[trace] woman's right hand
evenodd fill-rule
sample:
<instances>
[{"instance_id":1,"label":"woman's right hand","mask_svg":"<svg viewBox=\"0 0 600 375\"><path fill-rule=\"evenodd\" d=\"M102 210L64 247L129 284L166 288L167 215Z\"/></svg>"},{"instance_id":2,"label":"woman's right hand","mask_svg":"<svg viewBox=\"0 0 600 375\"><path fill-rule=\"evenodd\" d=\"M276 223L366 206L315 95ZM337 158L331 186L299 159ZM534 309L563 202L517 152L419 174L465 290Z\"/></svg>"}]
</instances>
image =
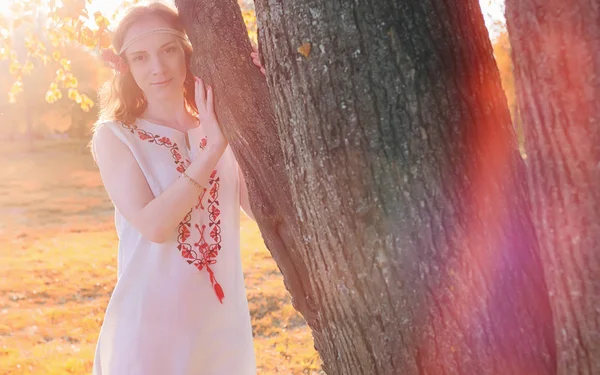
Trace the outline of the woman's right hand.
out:
<instances>
[{"instance_id":1,"label":"woman's right hand","mask_svg":"<svg viewBox=\"0 0 600 375\"><path fill-rule=\"evenodd\" d=\"M222 152L227 146L228 142L221 130L220 126L218 122L214 108L214 95L212 87L205 85L203 81L199 77L195 77L195 98L198 111L198 117L202 130L206 137L207 147L212 148Z\"/></svg>"}]
</instances>

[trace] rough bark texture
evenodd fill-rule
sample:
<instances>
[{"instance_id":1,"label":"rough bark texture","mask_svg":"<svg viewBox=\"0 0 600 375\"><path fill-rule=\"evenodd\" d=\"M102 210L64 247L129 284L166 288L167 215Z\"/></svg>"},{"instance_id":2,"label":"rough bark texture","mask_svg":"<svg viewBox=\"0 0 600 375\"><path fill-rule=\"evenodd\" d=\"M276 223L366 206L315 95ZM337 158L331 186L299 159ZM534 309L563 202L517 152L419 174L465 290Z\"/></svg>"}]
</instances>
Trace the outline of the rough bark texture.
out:
<instances>
[{"instance_id":1,"label":"rough bark texture","mask_svg":"<svg viewBox=\"0 0 600 375\"><path fill-rule=\"evenodd\" d=\"M235 0L177 0L195 49L194 69L215 87L218 115L249 182L253 205L265 242L281 269L296 306L308 321L328 374L555 374L555 351L550 308L523 186L524 166L518 154L508 110L477 0L465 0L451 6L442 0L371 1L257 0L261 47L266 63L268 84L277 121L272 113L264 81L248 59L250 49ZM296 48L309 41L313 48L306 58Z\"/></svg>"},{"instance_id":2,"label":"rough bark texture","mask_svg":"<svg viewBox=\"0 0 600 375\"><path fill-rule=\"evenodd\" d=\"M557 350L558 372L565 375L600 374L600 6L597 0L506 0L507 19L515 67L518 101L523 122L534 224L538 235L553 311Z\"/></svg>"},{"instance_id":3,"label":"rough bark texture","mask_svg":"<svg viewBox=\"0 0 600 375\"><path fill-rule=\"evenodd\" d=\"M477 1L467 0L452 5L442 0L373 1L256 0L259 36L291 186L291 197L296 207L305 246L296 248L305 263L316 304L319 326L311 328L327 374L554 374L555 353L551 313L523 182L525 177L487 33ZM306 58L306 43L313 47Z\"/></svg>"},{"instance_id":4,"label":"rough bark texture","mask_svg":"<svg viewBox=\"0 0 600 375\"><path fill-rule=\"evenodd\" d=\"M251 47L239 6L235 0L175 0L193 47L192 69L195 74L214 87L216 112L224 132L244 173L248 185L253 212L259 224L265 244L271 251L283 275L286 286L291 292L294 306L309 322L315 319L310 306L310 284L306 277L308 273L303 259L298 258L300 253L296 248L304 246L298 232L299 225L290 195L289 182L285 172L281 147L265 80L250 58Z\"/></svg>"}]
</instances>

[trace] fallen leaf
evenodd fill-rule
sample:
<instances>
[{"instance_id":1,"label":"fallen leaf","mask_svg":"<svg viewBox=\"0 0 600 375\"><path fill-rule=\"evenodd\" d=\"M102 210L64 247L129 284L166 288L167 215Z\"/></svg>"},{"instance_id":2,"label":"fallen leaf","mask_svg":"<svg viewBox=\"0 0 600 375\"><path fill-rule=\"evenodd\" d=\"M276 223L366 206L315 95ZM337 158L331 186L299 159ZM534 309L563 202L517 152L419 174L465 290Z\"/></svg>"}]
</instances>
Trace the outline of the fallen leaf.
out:
<instances>
[{"instance_id":1,"label":"fallen leaf","mask_svg":"<svg viewBox=\"0 0 600 375\"><path fill-rule=\"evenodd\" d=\"M311 43L309 42L305 42L307 43L304 43L297 49L300 54L307 58L309 55L311 51Z\"/></svg>"}]
</instances>

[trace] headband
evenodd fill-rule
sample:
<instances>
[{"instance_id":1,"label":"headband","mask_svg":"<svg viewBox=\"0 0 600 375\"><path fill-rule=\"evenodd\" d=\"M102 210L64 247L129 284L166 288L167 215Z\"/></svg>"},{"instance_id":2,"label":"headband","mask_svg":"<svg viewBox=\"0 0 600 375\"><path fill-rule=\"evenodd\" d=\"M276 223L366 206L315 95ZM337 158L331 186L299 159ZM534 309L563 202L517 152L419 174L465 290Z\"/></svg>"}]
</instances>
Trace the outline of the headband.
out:
<instances>
[{"instance_id":1,"label":"headband","mask_svg":"<svg viewBox=\"0 0 600 375\"><path fill-rule=\"evenodd\" d=\"M122 55L128 47L135 42L140 39L146 36L156 34L163 34L165 33L174 35L180 38L184 42L191 46L188 38L185 33L175 29L166 27L161 27L159 28L155 28L144 32L140 34L135 36L123 44L121 48L118 53L118 55Z\"/></svg>"}]
</instances>

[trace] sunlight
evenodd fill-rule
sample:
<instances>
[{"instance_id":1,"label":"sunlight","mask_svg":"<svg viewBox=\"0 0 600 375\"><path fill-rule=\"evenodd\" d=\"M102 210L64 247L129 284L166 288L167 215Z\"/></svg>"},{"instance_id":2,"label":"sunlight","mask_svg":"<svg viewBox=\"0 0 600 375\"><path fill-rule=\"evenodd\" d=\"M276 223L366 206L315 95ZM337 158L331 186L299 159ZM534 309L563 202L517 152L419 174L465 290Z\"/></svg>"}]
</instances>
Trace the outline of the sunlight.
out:
<instances>
[{"instance_id":1,"label":"sunlight","mask_svg":"<svg viewBox=\"0 0 600 375\"><path fill-rule=\"evenodd\" d=\"M490 37L493 40L498 37L501 32L506 29L506 23L504 15L504 8L505 0L479 0L480 5Z\"/></svg>"},{"instance_id":2,"label":"sunlight","mask_svg":"<svg viewBox=\"0 0 600 375\"><path fill-rule=\"evenodd\" d=\"M504 12L504 0L479 0L480 6L485 19L486 25L490 33L490 36L493 40L499 33L505 25ZM91 15L96 11L99 11L106 16L112 15L122 3L124 0L92 0L87 6ZM0 12L2 11L4 7L0 7Z\"/></svg>"},{"instance_id":3,"label":"sunlight","mask_svg":"<svg viewBox=\"0 0 600 375\"><path fill-rule=\"evenodd\" d=\"M100 11L105 17L109 17L113 15L124 2L123 0L87 0L87 5L88 13L92 14L97 11ZM160 2L166 3L173 4L173 0L163 0Z\"/></svg>"},{"instance_id":4,"label":"sunlight","mask_svg":"<svg viewBox=\"0 0 600 375\"><path fill-rule=\"evenodd\" d=\"M114 14L118 7L122 4L123 0L93 0L90 2L88 2L87 7L89 13L92 14L97 11L100 11L103 15L108 16Z\"/></svg>"}]
</instances>

